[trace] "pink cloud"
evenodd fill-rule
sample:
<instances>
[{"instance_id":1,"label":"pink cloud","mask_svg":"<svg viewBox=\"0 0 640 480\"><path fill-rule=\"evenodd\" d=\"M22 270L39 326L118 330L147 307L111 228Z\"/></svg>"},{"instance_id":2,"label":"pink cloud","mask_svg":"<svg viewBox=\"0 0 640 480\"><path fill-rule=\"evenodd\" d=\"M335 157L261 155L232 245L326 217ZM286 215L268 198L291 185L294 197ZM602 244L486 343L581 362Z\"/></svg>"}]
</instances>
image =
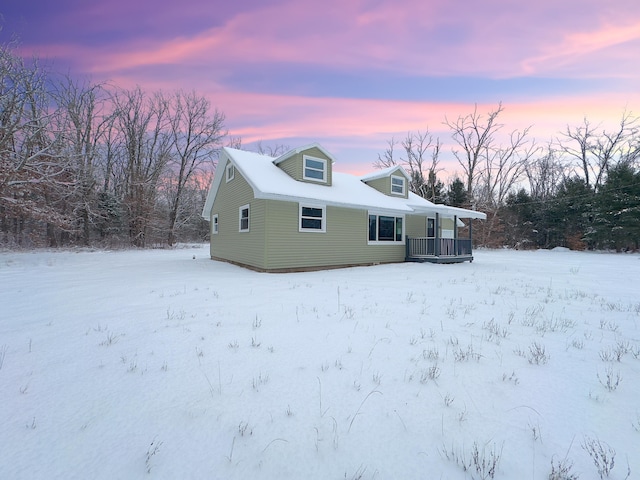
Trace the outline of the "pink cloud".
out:
<instances>
[{"instance_id":1,"label":"pink cloud","mask_svg":"<svg viewBox=\"0 0 640 480\"><path fill-rule=\"evenodd\" d=\"M450 120L472 113L473 105L458 103L408 102L330 98L317 99L304 97L252 94L241 92L228 92L222 96L215 96L210 99L227 113L232 135L240 136L245 144L261 140L285 143L302 139L310 139L321 142L330 149L343 150L361 149L362 155L343 158L351 172L369 171L379 152L383 153L387 141L393 137L401 141L407 133L428 130L443 142L442 165L450 174L459 168L451 154L452 144L449 130L443 123L446 115ZM505 109L501 116L503 142L509 132L532 126L531 137L542 145L555 138L569 125L579 125L585 117L604 128L616 125L625 109L631 104L640 105L640 92L630 99L626 94L604 94L597 96L552 98L542 101L504 104ZM497 104L480 104L477 111L483 114L496 108Z\"/></svg>"},{"instance_id":2,"label":"pink cloud","mask_svg":"<svg viewBox=\"0 0 640 480\"><path fill-rule=\"evenodd\" d=\"M604 25L593 31L586 31L568 32L559 44L550 45L538 56L527 59L522 63L523 71L529 74L549 73L567 70L567 66L585 63L588 68L581 71L589 71L589 76L629 75L619 71L614 62L606 60L618 60L621 55L631 57L636 56L640 45L640 20L636 20L631 23L626 22L615 25ZM613 57L610 50L613 47L618 47L619 51ZM640 65L633 72L636 77L640 76Z\"/></svg>"},{"instance_id":3,"label":"pink cloud","mask_svg":"<svg viewBox=\"0 0 640 480\"><path fill-rule=\"evenodd\" d=\"M241 135L244 142L312 138L340 149L355 145L365 150L361 162L384 150L386 141L393 136L401 138L409 131L429 129L445 141L449 133L442 123L446 114L450 119L470 112L474 106L445 100L434 102L325 98L246 92L225 84L224 74L240 68L259 77L263 67L289 65L353 72L383 70L411 76L482 76L492 78L563 75L582 78L603 75L631 80L629 90L560 97L551 95L536 101L517 100L505 105L503 117L506 131L534 124L533 134L543 143L568 124L578 124L585 115L597 122L616 122L624 108L640 108L638 48L640 40L640 3L635 0L622 0L613 8L604 8L600 0L515 2L492 0L480 2L451 2L447 0L409 0L401 2L372 2L364 0L330 0L320 3L287 0L276 5L265 3L211 22L205 30L142 38L121 36L99 47L50 43L35 48L40 54L70 62L77 73L91 73L96 81L107 79L126 89L139 84L147 90L195 89L208 95L214 105L226 113L232 135ZM205 2L189 14L214 17L212 4ZM132 15L139 11L129 7L111 14ZM170 15L165 13L145 17L145 23ZM496 104L478 105L479 111L494 109ZM110 13L93 11L91 19Z\"/></svg>"},{"instance_id":4,"label":"pink cloud","mask_svg":"<svg viewBox=\"0 0 640 480\"><path fill-rule=\"evenodd\" d=\"M411 75L481 75L496 78L519 76L528 74L547 75L559 71L576 75L592 74L596 71L591 54L601 53L597 60L611 64L604 50L616 47L615 61L630 65L623 59L636 59L638 33L640 29L640 4L624 0L624 8L604 10L599 3L543 0L516 4L496 0L454 8L450 2L443 0L371 3L364 0L312 3L293 1L261 5L240 13L234 14L203 31L182 33L168 38L138 39L118 38L98 50L57 46L42 46L40 51L50 55L72 55L78 62L89 66L91 73L108 75L124 69L161 65L209 65L224 69L239 64L265 64L286 63L349 70L376 68ZM203 16L212 16L211 6L199 6ZM624 74L615 68L606 68L613 74ZM640 76L638 66L632 74Z\"/></svg>"}]
</instances>

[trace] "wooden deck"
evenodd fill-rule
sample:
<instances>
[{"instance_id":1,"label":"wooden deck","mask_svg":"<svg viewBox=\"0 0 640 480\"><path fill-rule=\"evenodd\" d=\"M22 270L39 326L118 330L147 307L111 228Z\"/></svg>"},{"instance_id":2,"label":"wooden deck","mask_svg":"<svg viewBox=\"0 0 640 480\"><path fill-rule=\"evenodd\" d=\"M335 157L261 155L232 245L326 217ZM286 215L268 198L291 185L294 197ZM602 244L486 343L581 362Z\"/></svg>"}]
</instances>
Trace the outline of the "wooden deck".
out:
<instances>
[{"instance_id":1,"label":"wooden deck","mask_svg":"<svg viewBox=\"0 0 640 480\"><path fill-rule=\"evenodd\" d=\"M471 239L466 238L462 239L452 239L417 237L406 237L406 255L405 260L410 262L449 263L459 263L467 261L472 262L473 260Z\"/></svg>"}]
</instances>

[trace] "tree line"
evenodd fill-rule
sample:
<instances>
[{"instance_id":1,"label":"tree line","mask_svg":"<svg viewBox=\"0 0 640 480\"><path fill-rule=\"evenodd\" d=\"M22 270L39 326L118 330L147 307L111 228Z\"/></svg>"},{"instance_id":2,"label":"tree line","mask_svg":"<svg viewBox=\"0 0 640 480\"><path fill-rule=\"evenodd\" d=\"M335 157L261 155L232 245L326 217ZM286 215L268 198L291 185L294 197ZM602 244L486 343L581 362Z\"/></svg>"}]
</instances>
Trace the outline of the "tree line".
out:
<instances>
[{"instance_id":1,"label":"tree line","mask_svg":"<svg viewBox=\"0 0 640 480\"><path fill-rule=\"evenodd\" d=\"M0 45L0 246L130 245L142 247L206 240L209 224L199 217L222 144L241 148L241 139L228 137L224 114L197 92L146 92L139 87L126 89L104 83L95 84L51 71L36 60L25 61L11 45ZM454 145L452 153L462 172L444 184L440 166L443 142L427 131L410 132L400 142L392 138L373 164L378 168L402 164L410 175L410 190L430 201L486 211L488 220L474 225L476 243L487 246L599 248L636 249L640 248L640 119L624 111L616 128L606 130L586 119L579 126L569 126L542 146L530 134L531 127L506 133L500 117L505 108L500 105L484 114L475 109L467 115L444 119ZM266 148L259 144L257 150L273 156L283 152L285 146Z\"/></svg>"},{"instance_id":2,"label":"tree line","mask_svg":"<svg viewBox=\"0 0 640 480\"><path fill-rule=\"evenodd\" d=\"M427 131L410 132L400 142L393 138L387 142L387 148L373 164L378 169L400 164L410 173L410 190L433 202L480 210L487 213L486 222L473 222L476 244L493 247L506 246L518 248L550 248L561 246L578 249L640 250L640 118L624 111L616 127L608 130L586 119L579 126L569 126L542 146L530 134L531 127L504 133L500 117L505 108L501 104L483 115L476 107L471 113L452 119L445 117L444 123L450 131L453 144L452 153L462 172L445 184L439 179L442 141Z\"/></svg>"},{"instance_id":3,"label":"tree line","mask_svg":"<svg viewBox=\"0 0 640 480\"><path fill-rule=\"evenodd\" d=\"M10 45L0 46L0 244L9 246L120 245L146 246L162 244L174 245L178 240L204 240L209 226L200 216L219 150L227 136L224 114L213 107L205 97L194 92L148 93L140 88L124 89L108 85L80 81L68 75L56 74L35 61L24 61Z\"/></svg>"}]
</instances>

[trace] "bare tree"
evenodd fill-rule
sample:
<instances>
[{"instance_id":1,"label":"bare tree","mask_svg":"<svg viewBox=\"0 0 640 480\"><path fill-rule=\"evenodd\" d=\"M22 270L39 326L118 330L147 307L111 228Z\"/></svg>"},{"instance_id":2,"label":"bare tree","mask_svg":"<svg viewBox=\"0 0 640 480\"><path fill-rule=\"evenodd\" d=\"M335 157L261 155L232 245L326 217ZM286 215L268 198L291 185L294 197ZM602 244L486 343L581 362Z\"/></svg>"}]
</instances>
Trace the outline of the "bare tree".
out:
<instances>
[{"instance_id":1,"label":"bare tree","mask_svg":"<svg viewBox=\"0 0 640 480\"><path fill-rule=\"evenodd\" d=\"M79 81L66 74L56 83L51 95L59 108L55 117L56 128L65 138L63 148L73 170L75 181L73 190L70 194L70 202L74 218L81 225L80 229L83 243L89 246L92 224L97 214L96 190L97 182L95 170L99 152L98 148L110 118L104 111L106 98L102 85Z\"/></svg>"},{"instance_id":2,"label":"bare tree","mask_svg":"<svg viewBox=\"0 0 640 480\"><path fill-rule=\"evenodd\" d=\"M263 145L262 141L258 141L256 145L256 150L258 153L276 158L289 151L290 147L286 145L282 144L268 145Z\"/></svg>"},{"instance_id":3,"label":"bare tree","mask_svg":"<svg viewBox=\"0 0 640 480\"><path fill-rule=\"evenodd\" d=\"M535 200L545 200L553 197L557 192L559 186L567 172L560 161L557 153L550 143L546 148L542 155L534 159L530 159L524 166L526 176L528 181L531 198Z\"/></svg>"},{"instance_id":4,"label":"bare tree","mask_svg":"<svg viewBox=\"0 0 640 480\"><path fill-rule=\"evenodd\" d=\"M170 122L172 149L172 156L167 174L171 177L171 192L169 210L168 243L171 247L176 241L176 222L180 219L184 221L192 216L198 213L198 205L188 204L188 211L182 211L185 198L185 189L194 176L205 171L211 171L215 165L215 161L222 141L226 133L224 129L224 115L217 110L211 111L210 102L203 96L199 96L195 92L187 93L179 91L174 94L170 102Z\"/></svg>"},{"instance_id":5,"label":"bare tree","mask_svg":"<svg viewBox=\"0 0 640 480\"><path fill-rule=\"evenodd\" d=\"M170 150L172 146L168 110L168 101L160 92L148 97L139 87L133 90L118 90L113 96L117 126L121 133L126 157L124 204L127 211L130 238L133 245L141 247L146 246L147 236L152 225L152 217L157 197L158 183L170 158Z\"/></svg>"},{"instance_id":6,"label":"bare tree","mask_svg":"<svg viewBox=\"0 0 640 480\"><path fill-rule=\"evenodd\" d=\"M503 205L506 198L518 181L522 179L527 164L534 154L539 150L534 141L529 142L528 136L530 127L522 131L515 131L510 134L508 145L491 148L487 146L483 157L483 164L479 175L478 188L481 192L477 202L484 208L495 211Z\"/></svg>"},{"instance_id":7,"label":"bare tree","mask_svg":"<svg viewBox=\"0 0 640 480\"><path fill-rule=\"evenodd\" d=\"M565 132L561 134L563 138L558 139L561 151L570 158L570 162L576 162L578 170L581 171L587 186L592 186L592 180L593 162L591 158L591 154L593 138L595 134L594 128L585 116L582 125L573 128L567 125Z\"/></svg>"},{"instance_id":8,"label":"bare tree","mask_svg":"<svg viewBox=\"0 0 640 480\"><path fill-rule=\"evenodd\" d=\"M387 147L382 155L378 154L378 159L373 163L374 168L381 169L389 168L389 167L397 165L397 161L395 157L394 158L396 144L398 144L396 140L392 137L387 143Z\"/></svg>"},{"instance_id":9,"label":"bare tree","mask_svg":"<svg viewBox=\"0 0 640 480\"><path fill-rule=\"evenodd\" d=\"M614 167L620 162L628 162L638 157L639 148L638 141L640 129L640 118L632 116L630 112L624 111L617 128L609 133L605 129L597 138L591 149L593 153L597 173L594 182L594 187L597 189L604 181L609 169Z\"/></svg>"},{"instance_id":10,"label":"bare tree","mask_svg":"<svg viewBox=\"0 0 640 480\"><path fill-rule=\"evenodd\" d=\"M398 159L394 158L395 148L398 144L394 138L388 141L388 145L383 155L378 154L378 159L374 164L374 168L387 168L400 164L407 170L410 176L410 190L418 195L433 201L437 195L436 189L438 185L437 178L440 151L441 147L440 139L436 138L428 131L422 132L409 132L400 144L404 152L405 156Z\"/></svg>"},{"instance_id":11,"label":"bare tree","mask_svg":"<svg viewBox=\"0 0 640 480\"><path fill-rule=\"evenodd\" d=\"M503 108L502 103L499 103L498 107L487 114L486 120L478 111L476 105L473 112L465 116L459 116L454 122L445 117L445 124L451 129L454 142L458 145L460 149L454 149L453 153L463 170L468 196L471 200L473 195L475 182L479 174L478 169L486 152L494 150L495 135L503 126L496 121Z\"/></svg>"},{"instance_id":12,"label":"bare tree","mask_svg":"<svg viewBox=\"0 0 640 480\"><path fill-rule=\"evenodd\" d=\"M51 127L51 119L55 112L50 108L46 85L48 72L41 68L35 59L28 66L22 58L15 54L9 46L0 46L0 216L2 220L2 230L7 236L10 232L16 241L21 242L25 222L34 221L68 230L73 227L67 214L56 207L56 203L71 182L67 162L60 152L62 139Z\"/></svg>"},{"instance_id":13,"label":"bare tree","mask_svg":"<svg viewBox=\"0 0 640 480\"><path fill-rule=\"evenodd\" d=\"M582 125L575 127L567 126L566 130L558 140L561 150L571 162L577 163L577 168L587 185L597 191L605 180L609 169L615 167L619 162L636 163L640 155L640 119L625 111L622 115L617 127L611 131L602 130L599 134L593 125L585 118Z\"/></svg>"}]
</instances>

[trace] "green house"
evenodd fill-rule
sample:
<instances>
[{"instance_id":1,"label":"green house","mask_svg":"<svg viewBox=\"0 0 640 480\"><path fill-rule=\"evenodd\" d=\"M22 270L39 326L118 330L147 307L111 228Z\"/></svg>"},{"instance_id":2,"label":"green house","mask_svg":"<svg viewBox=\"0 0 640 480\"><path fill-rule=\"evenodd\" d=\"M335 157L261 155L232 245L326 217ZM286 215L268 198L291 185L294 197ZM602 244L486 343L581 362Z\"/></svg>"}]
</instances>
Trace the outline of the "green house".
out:
<instances>
[{"instance_id":1,"label":"green house","mask_svg":"<svg viewBox=\"0 0 640 480\"><path fill-rule=\"evenodd\" d=\"M223 148L202 214L210 223L210 253L212 259L226 261L260 271L298 271L408 261L423 261L445 263L472 261L472 231L470 222L463 239L458 236L463 219L486 219L485 213L431 203L409 191L409 174L399 165L361 177L334 171L334 158L319 144L312 144L289 151L277 158L230 148Z\"/></svg>"}]
</instances>

